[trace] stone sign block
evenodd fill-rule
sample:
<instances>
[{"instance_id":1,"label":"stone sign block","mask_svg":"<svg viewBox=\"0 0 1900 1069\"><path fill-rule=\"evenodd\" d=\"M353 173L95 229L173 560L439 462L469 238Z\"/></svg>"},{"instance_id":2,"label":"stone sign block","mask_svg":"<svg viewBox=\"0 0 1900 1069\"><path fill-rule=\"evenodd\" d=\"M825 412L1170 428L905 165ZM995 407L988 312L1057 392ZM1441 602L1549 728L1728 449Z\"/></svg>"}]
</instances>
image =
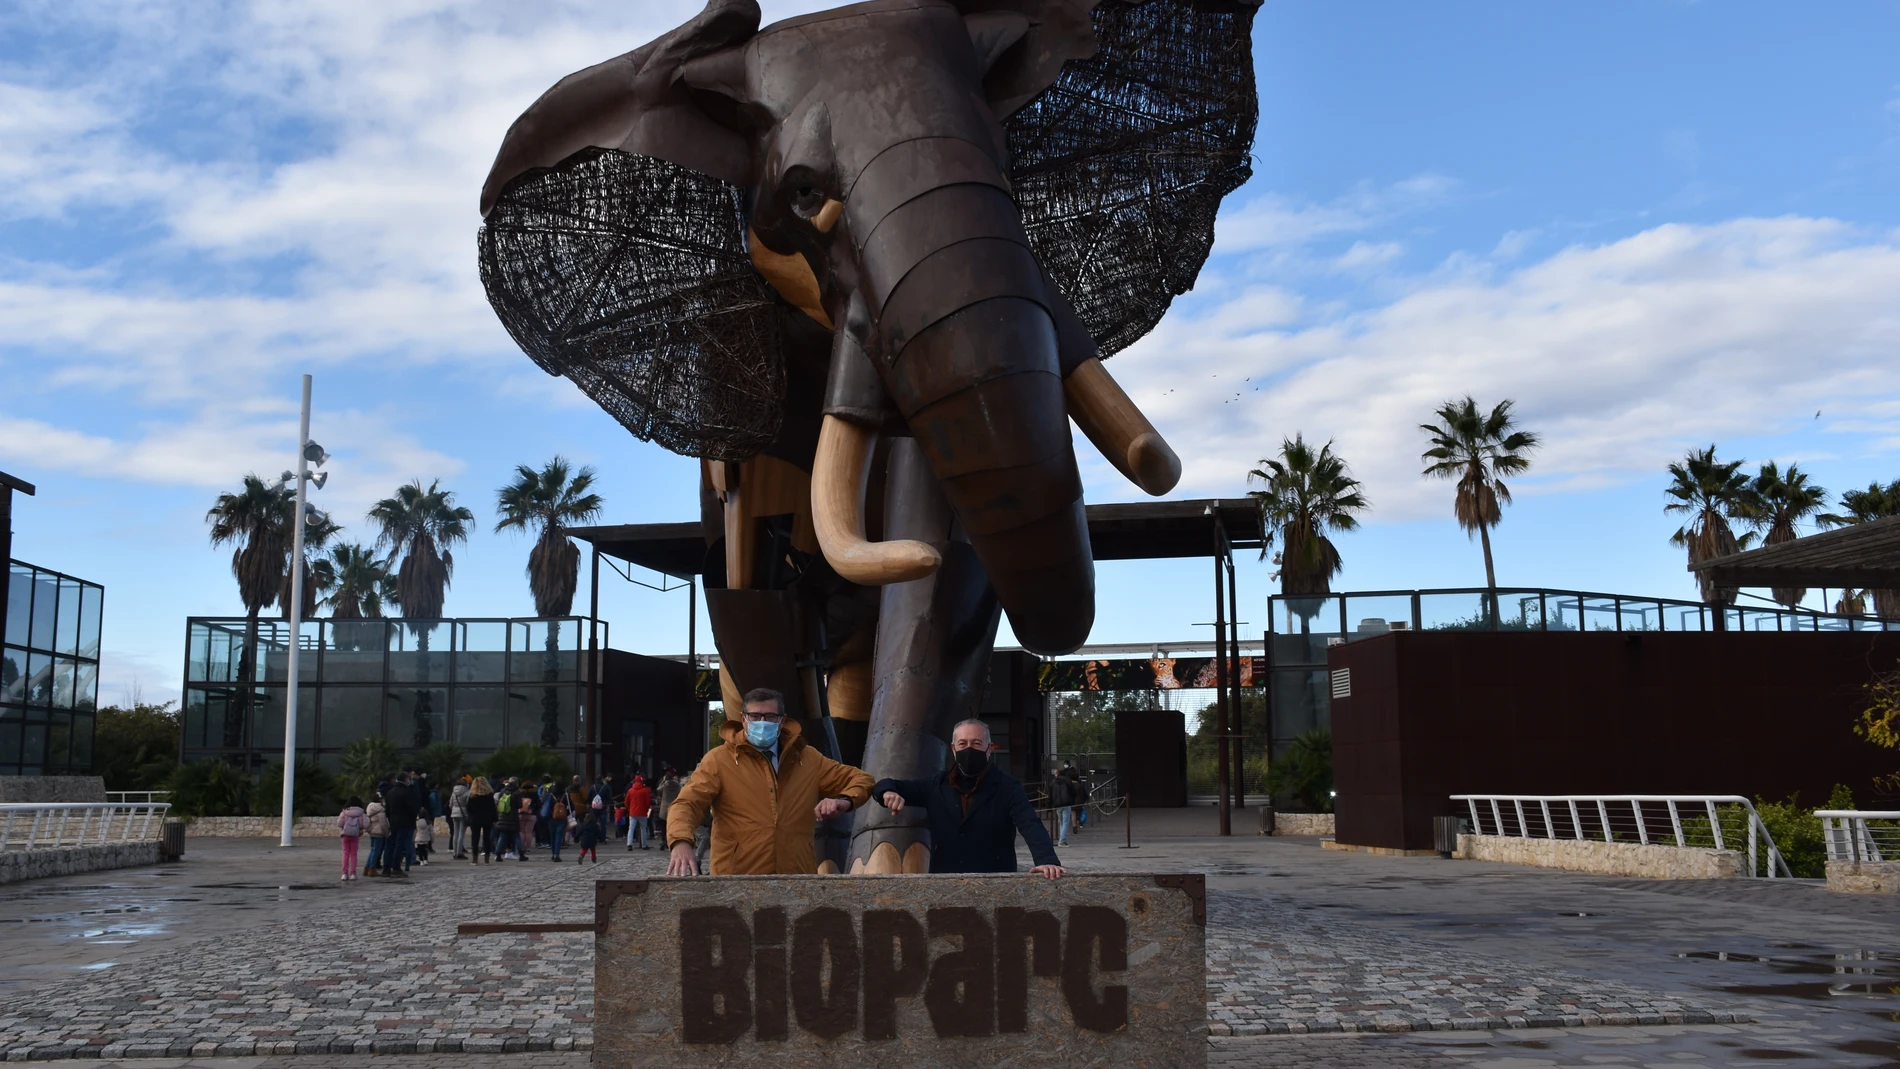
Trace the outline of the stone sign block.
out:
<instances>
[{"instance_id":1,"label":"stone sign block","mask_svg":"<svg viewBox=\"0 0 1900 1069\"><path fill-rule=\"evenodd\" d=\"M752 876L598 882L593 1065L604 1069L834 1065L896 1069L926 1065L1180 1069L1205 1065L1205 901L1202 875L1081 875L1055 881L1005 874L957 876Z\"/></svg>"}]
</instances>

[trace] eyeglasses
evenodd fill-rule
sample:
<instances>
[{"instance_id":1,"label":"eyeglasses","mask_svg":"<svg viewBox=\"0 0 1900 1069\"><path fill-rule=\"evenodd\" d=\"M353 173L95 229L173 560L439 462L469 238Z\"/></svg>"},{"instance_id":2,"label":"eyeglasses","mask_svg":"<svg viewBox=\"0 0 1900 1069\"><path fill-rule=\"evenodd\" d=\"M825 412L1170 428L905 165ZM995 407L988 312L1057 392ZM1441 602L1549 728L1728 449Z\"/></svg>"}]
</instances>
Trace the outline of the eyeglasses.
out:
<instances>
[{"instance_id":1,"label":"eyeglasses","mask_svg":"<svg viewBox=\"0 0 1900 1069\"><path fill-rule=\"evenodd\" d=\"M785 719L784 715L779 713L755 713L748 711L743 714L744 718L750 721L781 722Z\"/></svg>"}]
</instances>

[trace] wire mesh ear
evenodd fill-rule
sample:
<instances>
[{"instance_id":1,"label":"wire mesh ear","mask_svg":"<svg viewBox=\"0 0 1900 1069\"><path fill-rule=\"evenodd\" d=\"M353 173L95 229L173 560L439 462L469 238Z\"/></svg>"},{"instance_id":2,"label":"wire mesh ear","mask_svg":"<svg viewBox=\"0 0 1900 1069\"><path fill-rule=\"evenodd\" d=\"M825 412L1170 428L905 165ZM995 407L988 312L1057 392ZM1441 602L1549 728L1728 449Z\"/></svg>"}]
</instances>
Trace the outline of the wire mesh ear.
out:
<instances>
[{"instance_id":1,"label":"wire mesh ear","mask_svg":"<svg viewBox=\"0 0 1900 1069\"><path fill-rule=\"evenodd\" d=\"M1258 113L1251 49L1251 27L1258 0L1101 0L1092 15L1099 48L1093 57L1068 61L1054 84L1005 122L1013 164L1010 176L1032 247L1107 357L1152 330L1176 296L1192 287L1213 243L1215 217L1223 197L1251 177L1250 155Z\"/></svg>"},{"instance_id":2,"label":"wire mesh ear","mask_svg":"<svg viewBox=\"0 0 1900 1069\"><path fill-rule=\"evenodd\" d=\"M785 381L776 297L752 267L744 247L740 188L654 157L595 148L580 151L553 168L531 170L510 183L484 221L478 240L481 276L491 304L511 336L545 372L568 377L633 434L677 453L717 460L741 460L756 455L774 439L781 424Z\"/></svg>"}]
</instances>

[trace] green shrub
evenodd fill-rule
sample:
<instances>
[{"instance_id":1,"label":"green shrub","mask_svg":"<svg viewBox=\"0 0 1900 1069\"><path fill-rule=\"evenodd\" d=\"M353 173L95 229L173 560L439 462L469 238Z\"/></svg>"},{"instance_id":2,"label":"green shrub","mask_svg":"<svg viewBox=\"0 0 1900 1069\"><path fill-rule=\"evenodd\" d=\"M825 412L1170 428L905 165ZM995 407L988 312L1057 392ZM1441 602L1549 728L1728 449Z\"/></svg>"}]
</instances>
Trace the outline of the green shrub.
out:
<instances>
[{"instance_id":1,"label":"green shrub","mask_svg":"<svg viewBox=\"0 0 1900 1069\"><path fill-rule=\"evenodd\" d=\"M176 769L168 782L172 814L191 817L247 815L253 784L250 778L232 764L217 758L206 758L183 765Z\"/></svg>"},{"instance_id":2,"label":"green shrub","mask_svg":"<svg viewBox=\"0 0 1900 1069\"><path fill-rule=\"evenodd\" d=\"M102 777L107 791L144 791L162 789L178 766L179 740L179 714L171 701L160 705L139 703L128 709L108 705L98 710L93 748L93 771Z\"/></svg>"},{"instance_id":3,"label":"green shrub","mask_svg":"<svg viewBox=\"0 0 1900 1069\"><path fill-rule=\"evenodd\" d=\"M481 774L493 779L505 777L517 777L538 782L548 777L565 780L573 774L572 767L557 752L535 744L523 743L503 747L495 751L480 767Z\"/></svg>"},{"instance_id":4,"label":"green shrub","mask_svg":"<svg viewBox=\"0 0 1900 1069\"><path fill-rule=\"evenodd\" d=\"M294 815L298 817L330 814L341 809L336 804L336 784L334 778L315 762L300 757L296 765ZM254 816L281 816L284 764L279 760L268 766L260 777L254 790L251 808Z\"/></svg>"},{"instance_id":5,"label":"green shrub","mask_svg":"<svg viewBox=\"0 0 1900 1069\"><path fill-rule=\"evenodd\" d=\"M1273 762L1269 777L1275 799L1291 800L1307 812L1324 813L1333 811L1333 773L1330 734L1326 729L1314 729L1301 735Z\"/></svg>"},{"instance_id":6,"label":"green shrub","mask_svg":"<svg viewBox=\"0 0 1900 1069\"><path fill-rule=\"evenodd\" d=\"M1826 857L1822 826L1813 809L1800 806L1797 795L1791 795L1784 802L1770 802L1762 798L1756 798L1756 809L1793 875L1798 878L1824 878ZM1851 791L1843 785L1835 785L1827 804L1818 808L1825 809L1853 809Z\"/></svg>"},{"instance_id":7,"label":"green shrub","mask_svg":"<svg viewBox=\"0 0 1900 1069\"><path fill-rule=\"evenodd\" d=\"M368 736L351 741L345 748L340 761L341 774L338 785L342 793L356 795L368 801L383 777L399 770L402 762L400 750L385 736Z\"/></svg>"}]
</instances>

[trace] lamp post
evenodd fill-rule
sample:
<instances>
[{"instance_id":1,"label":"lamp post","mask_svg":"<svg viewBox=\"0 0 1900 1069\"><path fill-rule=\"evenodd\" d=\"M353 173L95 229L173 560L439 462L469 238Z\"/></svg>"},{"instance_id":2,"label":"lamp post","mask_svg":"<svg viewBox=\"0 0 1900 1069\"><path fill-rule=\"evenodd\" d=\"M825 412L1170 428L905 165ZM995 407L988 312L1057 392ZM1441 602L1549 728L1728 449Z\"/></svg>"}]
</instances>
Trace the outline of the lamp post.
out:
<instances>
[{"instance_id":1,"label":"lamp post","mask_svg":"<svg viewBox=\"0 0 1900 1069\"><path fill-rule=\"evenodd\" d=\"M282 791L281 847L293 847L296 743L303 589L305 525L313 519L322 519L322 514L306 503L307 484L313 482L319 490L327 479L327 472L312 476L308 467L312 462L321 468L329 455L309 437L311 406L312 376L302 375L302 389L296 472L285 472L286 479L295 477L296 489L292 525L291 586L288 616L290 632L286 681L284 767Z\"/></svg>"}]
</instances>

